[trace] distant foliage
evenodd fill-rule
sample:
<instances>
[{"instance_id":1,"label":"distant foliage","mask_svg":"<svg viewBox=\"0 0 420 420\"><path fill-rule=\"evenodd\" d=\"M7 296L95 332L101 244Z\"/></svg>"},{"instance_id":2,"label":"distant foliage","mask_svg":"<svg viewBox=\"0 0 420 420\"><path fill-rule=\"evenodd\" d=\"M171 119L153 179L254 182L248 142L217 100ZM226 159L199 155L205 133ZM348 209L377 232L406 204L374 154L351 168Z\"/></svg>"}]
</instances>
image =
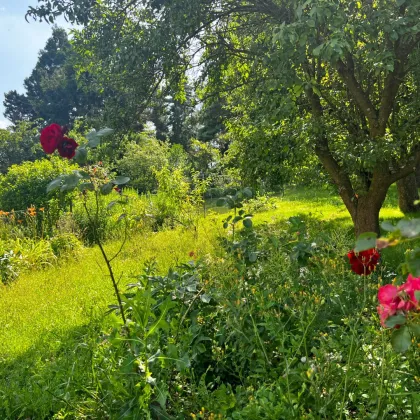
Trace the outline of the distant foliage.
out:
<instances>
[{"instance_id":1,"label":"distant foliage","mask_svg":"<svg viewBox=\"0 0 420 420\"><path fill-rule=\"evenodd\" d=\"M130 178L130 185L140 193L145 193L155 191L159 185L155 174L155 170L160 170L169 163L170 147L165 143L150 137L143 137L137 142L133 141L127 144L123 153L123 157L117 161L117 166L119 171Z\"/></svg>"},{"instance_id":2,"label":"distant foliage","mask_svg":"<svg viewBox=\"0 0 420 420\"><path fill-rule=\"evenodd\" d=\"M19 164L25 161L33 161L44 156L44 154L39 144L37 124L25 122L21 122L12 129L0 129L0 172L5 173L12 164Z\"/></svg>"},{"instance_id":3,"label":"distant foliage","mask_svg":"<svg viewBox=\"0 0 420 420\"><path fill-rule=\"evenodd\" d=\"M6 174L0 177L0 208L5 211L16 210L25 210L31 206L42 207L47 205L48 200L59 195L59 192L51 193L47 193L47 184L62 173L69 173L78 167L60 159L54 157L50 159L45 159L33 162L25 162L19 165L14 165L10 167Z\"/></svg>"}]
</instances>

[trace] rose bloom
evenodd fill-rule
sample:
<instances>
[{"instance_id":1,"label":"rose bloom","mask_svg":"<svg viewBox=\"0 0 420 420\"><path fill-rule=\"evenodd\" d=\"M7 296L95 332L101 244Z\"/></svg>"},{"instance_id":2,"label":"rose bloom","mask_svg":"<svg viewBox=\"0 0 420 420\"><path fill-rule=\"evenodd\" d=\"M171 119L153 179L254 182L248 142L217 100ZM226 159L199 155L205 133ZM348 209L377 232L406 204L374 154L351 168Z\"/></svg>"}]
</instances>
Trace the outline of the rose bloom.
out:
<instances>
[{"instance_id":1,"label":"rose bloom","mask_svg":"<svg viewBox=\"0 0 420 420\"><path fill-rule=\"evenodd\" d=\"M62 129L60 125L54 123L44 128L41 132L40 139L41 145L46 154L52 154L57 148L59 143L63 138L63 134Z\"/></svg>"},{"instance_id":2,"label":"rose bloom","mask_svg":"<svg viewBox=\"0 0 420 420\"><path fill-rule=\"evenodd\" d=\"M377 308L380 318L382 326L386 327L385 323L388 318L394 315L398 312L403 313L418 309L419 302L417 300L415 296L415 291L420 291L420 278L415 278L410 274L407 279L406 283L398 287L390 284L380 287L378 293L378 299L380 304Z\"/></svg>"},{"instance_id":3,"label":"rose bloom","mask_svg":"<svg viewBox=\"0 0 420 420\"><path fill-rule=\"evenodd\" d=\"M60 155L61 156L70 159L74 157L75 156L75 152L78 145L75 140L64 136L58 143L57 148Z\"/></svg>"},{"instance_id":4,"label":"rose bloom","mask_svg":"<svg viewBox=\"0 0 420 420\"><path fill-rule=\"evenodd\" d=\"M347 254L351 266L351 270L357 274L362 275L368 275L373 272L375 268L379 261L380 255L378 251L374 248L356 253L355 254L354 250Z\"/></svg>"}]
</instances>

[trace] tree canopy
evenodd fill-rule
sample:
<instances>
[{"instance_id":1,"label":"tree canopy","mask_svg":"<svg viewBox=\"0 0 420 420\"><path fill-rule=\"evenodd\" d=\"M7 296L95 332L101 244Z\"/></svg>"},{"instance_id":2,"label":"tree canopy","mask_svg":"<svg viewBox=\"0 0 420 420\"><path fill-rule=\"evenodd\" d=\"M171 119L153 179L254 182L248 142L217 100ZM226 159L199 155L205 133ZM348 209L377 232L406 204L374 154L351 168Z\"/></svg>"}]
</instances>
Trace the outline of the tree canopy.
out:
<instances>
[{"instance_id":1,"label":"tree canopy","mask_svg":"<svg viewBox=\"0 0 420 420\"><path fill-rule=\"evenodd\" d=\"M95 113L100 105L100 98L90 90L80 88L76 80L75 59L75 53L69 41L67 33L64 29L53 26L52 35L48 40L44 49L40 51L37 63L31 74L24 82L25 94L19 94L15 89L6 93L4 103L6 117L15 124L19 121L34 121L41 118L48 123L54 122L63 125L73 122L76 117ZM81 78L89 76L85 74Z\"/></svg>"},{"instance_id":2,"label":"tree canopy","mask_svg":"<svg viewBox=\"0 0 420 420\"><path fill-rule=\"evenodd\" d=\"M108 101L114 108L124 103L125 115L136 119L157 89L176 88L180 99L184 98L188 72L199 69L202 98L222 94L232 114L231 121L241 126L241 137L254 140L256 149L262 132L278 139L275 147L292 155L302 145L302 135L294 136L292 131L304 133L306 147L314 152L333 181L355 224L356 232L379 231L378 215L390 184L414 172L420 161L420 147L417 124L419 89L418 82L420 27L418 23L419 0L373 0L365 1L323 0L290 1L286 0L223 0L216 2L201 0L146 1L142 0L103 1L99 3L93 1L41 0L39 6L28 11L28 17L52 20L61 13L85 27L75 38L76 50L86 59L81 67L93 74L98 84L110 90Z\"/></svg>"}]
</instances>

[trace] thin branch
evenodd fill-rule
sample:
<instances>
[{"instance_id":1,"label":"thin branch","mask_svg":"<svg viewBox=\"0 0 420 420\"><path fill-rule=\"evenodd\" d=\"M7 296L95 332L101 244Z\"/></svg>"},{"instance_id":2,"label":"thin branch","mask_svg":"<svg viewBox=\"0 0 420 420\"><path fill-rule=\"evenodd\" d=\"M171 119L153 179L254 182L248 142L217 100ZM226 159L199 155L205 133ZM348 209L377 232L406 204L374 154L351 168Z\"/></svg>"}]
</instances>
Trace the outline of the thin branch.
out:
<instances>
[{"instance_id":1,"label":"thin branch","mask_svg":"<svg viewBox=\"0 0 420 420\"><path fill-rule=\"evenodd\" d=\"M86 199L83 202L84 208L88 217L89 221L94 227L93 231L94 233L94 238L99 248L107 266L117 299L120 310L121 315L124 325L127 323L124 312L124 309L121 297L111 264L104 249L100 239L97 232L97 222L98 218L93 219L89 210L87 206ZM95 191L96 201L96 216L99 212L98 192Z\"/></svg>"}]
</instances>

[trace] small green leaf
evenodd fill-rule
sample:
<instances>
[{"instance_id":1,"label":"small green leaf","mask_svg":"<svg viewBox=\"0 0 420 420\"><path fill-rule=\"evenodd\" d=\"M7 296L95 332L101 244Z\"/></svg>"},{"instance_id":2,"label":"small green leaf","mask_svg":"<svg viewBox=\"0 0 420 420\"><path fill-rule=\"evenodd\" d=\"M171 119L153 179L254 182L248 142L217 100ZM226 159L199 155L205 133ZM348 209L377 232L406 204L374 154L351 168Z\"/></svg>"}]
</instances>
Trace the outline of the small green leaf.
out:
<instances>
[{"instance_id":1,"label":"small green leaf","mask_svg":"<svg viewBox=\"0 0 420 420\"><path fill-rule=\"evenodd\" d=\"M90 191L94 191L94 185L91 183L83 183L79 185L79 190L81 191L88 190Z\"/></svg>"},{"instance_id":2,"label":"small green leaf","mask_svg":"<svg viewBox=\"0 0 420 420\"><path fill-rule=\"evenodd\" d=\"M252 198L253 194L252 190L249 188L247 187L242 190L243 195L247 198Z\"/></svg>"},{"instance_id":3,"label":"small green leaf","mask_svg":"<svg viewBox=\"0 0 420 420\"><path fill-rule=\"evenodd\" d=\"M87 152L86 148L82 147L79 147L76 151L76 153L74 159L79 165L83 165L86 163L87 159Z\"/></svg>"},{"instance_id":4,"label":"small green leaf","mask_svg":"<svg viewBox=\"0 0 420 420\"><path fill-rule=\"evenodd\" d=\"M258 256L256 252L250 252L248 257L250 262L253 263L257 261Z\"/></svg>"},{"instance_id":5,"label":"small green leaf","mask_svg":"<svg viewBox=\"0 0 420 420\"><path fill-rule=\"evenodd\" d=\"M113 208L117 203L118 205L118 202L116 201L112 201L107 205L107 209L109 210Z\"/></svg>"},{"instance_id":6,"label":"small green leaf","mask_svg":"<svg viewBox=\"0 0 420 420\"><path fill-rule=\"evenodd\" d=\"M388 232L393 232L397 229L396 228L392 223L388 222L382 222L381 225L382 229Z\"/></svg>"},{"instance_id":7,"label":"small green leaf","mask_svg":"<svg viewBox=\"0 0 420 420\"><path fill-rule=\"evenodd\" d=\"M420 324L410 324L409 327L411 331L416 337L420 338Z\"/></svg>"},{"instance_id":8,"label":"small green leaf","mask_svg":"<svg viewBox=\"0 0 420 420\"><path fill-rule=\"evenodd\" d=\"M117 185L123 185L129 182L130 180L130 178L125 176L117 176L114 180L110 181L114 184Z\"/></svg>"},{"instance_id":9,"label":"small green leaf","mask_svg":"<svg viewBox=\"0 0 420 420\"><path fill-rule=\"evenodd\" d=\"M373 248L375 248L376 244L377 234L373 232L367 232L362 234L357 238L356 245L354 249L355 252L359 252Z\"/></svg>"},{"instance_id":10,"label":"small green leaf","mask_svg":"<svg viewBox=\"0 0 420 420\"><path fill-rule=\"evenodd\" d=\"M400 232L403 237L408 238L413 238L419 236L420 236L420 219L413 219L411 220L400 220L397 225L396 227Z\"/></svg>"},{"instance_id":11,"label":"small green leaf","mask_svg":"<svg viewBox=\"0 0 420 420\"><path fill-rule=\"evenodd\" d=\"M96 131L91 131L93 132L88 133L86 137L87 137L88 141L87 146L92 147L90 148L95 148L100 145L101 137L98 136Z\"/></svg>"},{"instance_id":12,"label":"small green leaf","mask_svg":"<svg viewBox=\"0 0 420 420\"><path fill-rule=\"evenodd\" d=\"M243 225L247 228L252 228L253 224L251 219L249 218L247 218L243 220Z\"/></svg>"},{"instance_id":13,"label":"small green leaf","mask_svg":"<svg viewBox=\"0 0 420 420\"><path fill-rule=\"evenodd\" d=\"M403 315L399 314L388 318L385 322L386 327L391 328L393 328L398 325L404 325L406 322L406 317Z\"/></svg>"},{"instance_id":14,"label":"small green leaf","mask_svg":"<svg viewBox=\"0 0 420 420\"><path fill-rule=\"evenodd\" d=\"M83 177L79 171L73 171L73 173L64 177L63 178L63 184L60 189L62 192L74 190L78 185L80 181Z\"/></svg>"},{"instance_id":15,"label":"small green leaf","mask_svg":"<svg viewBox=\"0 0 420 420\"><path fill-rule=\"evenodd\" d=\"M113 183L107 183L101 187L100 191L102 195L107 195L111 193L114 187Z\"/></svg>"},{"instance_id":16,"label":"small green leaf","mask_svg":"<svg viewBox=\"0 0 420 420\"><path fill-rule=\"evenodd\" d=\"M205 303L209 303L211 300L211 296L205 293L200 296L201 301Z\"/></svg>"},{"instance_id":17,"label":"small green leaf","mask_svg":"<svg viewBox=\"0 0 420 420\"><path fill-rule=\"evenodd\" d=\"M124 213L120 215L118 219L118 223L119 222L126 218L128 216L126 215L128 214Z\"/></svg>"},{"instance_id":18,"label":"small green leaf","mask_svg":"<svg viewBox=\"0 0 420 420\"><path fill-rule=\"evenodd\" d=\"M401 328L394 331L393 332L391 338L391 343L394 350L394 351L399 352L405 352L410 347L411 343L411 335L409 330L406 326L402 326Z\"/></svg>"},{"instance_id":19,"label":"small green leaf","mask_svg":"<svg viewBox=\"0 0 420 420\"><path fill-rule=\"evenodd\" d=\"M408 271L416 277L420 277L420 248L417 248L406 254L406 262L408 270Z\"/></svg>"},{"instance_id":20,"label":"small green leaf","mask_svg":"<svg viewBox=\"0 0 420 420\"><path fill-rule=\"evenodd\" d=\"M109 128L105 128L98 131L91 131L91 132L87 134L86 138L88 139L88 146L94 148L100 145L101 142L101 138L110 134L115 130Z\"/></svg>"},{"instance_id":21,"label":"small green leaf","mask_svg":"<svg viewBox=\"0 0 420 420\"><path fill-rule=\"evenodd\" d=\"M227 224L229 223L225 222L223 224L223 228L226 229L227 229L229 225Z\"/></svg>"},{"instance_id":22,"label":"small green leaf","mask_svg":"<svg viewBox=\"0 0 420 420\"><path fill-rule=\"evenodd\" d=\"M61 176L51 181L47 186L47 193L51 192L60 188L63 181L63 177Z\"/></svg>"},{"instance_id":23,"label":"small green leaf","mask_svg":"<svg viewBox=\"0 0 420 420\"><path fill-rule=\"evenodd\" d=\"M97 136L102 137L112 134L114 131L113 129L106 127L100 130L96 133Z\"/></svg>"},{"instance_id":24,"label":"small green leaf","mask_svg":"<svg viewBox=\"0 0 420 420\"><path fill-rule=\"evenodd\" d=\"M80 170L77 170L73 171L73 174L80 179L90 180L90 175L86 172Z\"/></svg>"}]
</instances>

